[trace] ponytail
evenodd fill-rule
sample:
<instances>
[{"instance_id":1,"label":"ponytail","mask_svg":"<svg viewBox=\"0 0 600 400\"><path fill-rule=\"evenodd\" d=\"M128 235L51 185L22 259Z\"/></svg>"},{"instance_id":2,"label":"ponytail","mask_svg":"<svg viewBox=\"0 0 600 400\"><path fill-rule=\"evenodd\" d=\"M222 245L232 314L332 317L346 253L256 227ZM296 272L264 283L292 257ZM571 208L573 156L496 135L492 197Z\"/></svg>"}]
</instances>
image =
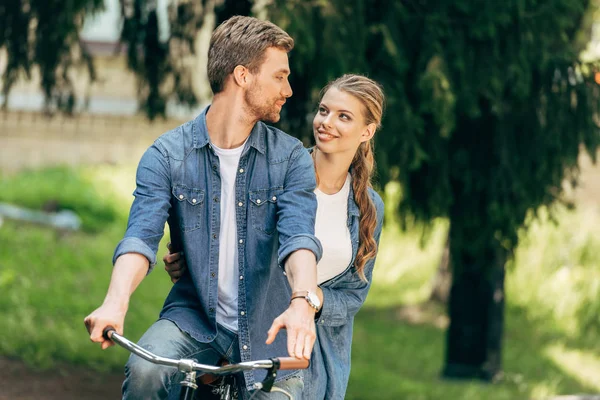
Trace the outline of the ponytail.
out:
<instances>
[{"instance_id":1,"label":"ponytail","mask_svg":"<svg viewBox=\"0 0 600 400\"><path fill-rule=\"evenodd\" d=\"M376 256L377 252L377 244L374 238L374 234L377 223L377 214L375 206L372 200L368 189L372 188L371 179L375 168L374 155L372 149L371 140L362 143L356 153L351 165L352 184L354 193L354 199L359 209L360 214L359 221L359 244L354 264L357 272L363 281L367 281L364 271L365 265L368 261Z\"/></svg>"}]
</instances>

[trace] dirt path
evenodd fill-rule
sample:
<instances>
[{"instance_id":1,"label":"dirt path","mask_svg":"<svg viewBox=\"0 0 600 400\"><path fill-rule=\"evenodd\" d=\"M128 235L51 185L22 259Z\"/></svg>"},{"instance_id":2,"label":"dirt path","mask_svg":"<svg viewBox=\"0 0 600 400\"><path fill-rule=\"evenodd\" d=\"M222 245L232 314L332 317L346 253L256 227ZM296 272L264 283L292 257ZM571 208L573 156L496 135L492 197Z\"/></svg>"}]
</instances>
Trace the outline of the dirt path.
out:
<instances>
[{"instance_id":1,"label":"dirt path","mask_svg":"<svg viewBox=\"0 0 600 400\"><path fill-rule=\"evenodd\" d=\"M80 368L63 365L48 371L36 372L21 362L17 360L0 357L0 400L74 400L78 399L95 400L120 399L120 388L123 378L122 374L103 374Z\"/></svg>"}]
</instances>

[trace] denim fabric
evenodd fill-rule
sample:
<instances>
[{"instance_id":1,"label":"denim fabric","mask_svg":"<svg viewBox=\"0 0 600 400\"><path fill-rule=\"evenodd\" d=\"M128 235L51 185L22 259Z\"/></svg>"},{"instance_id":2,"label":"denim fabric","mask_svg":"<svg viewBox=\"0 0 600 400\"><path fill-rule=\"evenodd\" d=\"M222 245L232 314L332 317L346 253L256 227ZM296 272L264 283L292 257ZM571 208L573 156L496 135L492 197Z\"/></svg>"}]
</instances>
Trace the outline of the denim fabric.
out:
<instances>
[{"instance_id":1,"label":"denim fabric","mask_svg":"<svg viewBox=\"0 0 600 400\"><path fill-rule=\"evenodd\" d=\"M240 361L239 345L237 335L222 326L218 326L218 333L214 341L208 344L198 342L182 331L171 321L161 319L153 324L146 332L137 344L158 355L176 359L193 359L202 364L217 365L220 360L224 358L230 363L236 363ZM149 362L135 355L131 355L125 368L126 379L123 384L123 400L179 399L181 390L180 382L184 379L184 374L171 367L160 366ZM303 381L299 372L277 383L275 387L289 392L296 399L300 399L303 386ZM267 399L271 400L288 399L274 390L270 393L260 392L255 395L253 400ZM250 393L242 387L238 387L239 400L248 399L255 393Z\"/></svg>"},{"instance_id":2,"label":"denim fabric","mask_svg":"<svg viewBox=\"0 0 600 400\"><path fill-rule=\"evenodd\" d=\"M350 231L352 244L352 260L345 272L320 285L324 298L322 310L316 322L317 330L317 339L311 357L311 364L308 370L304 371L305 388L303 392L303 399L310 400L333 400L344 399L348 383L350 371L352 338L354 317L362 306L370 288L375 259L369 260L365 265L364 272L368 282L362 281L356 271L354 264L359 242L359 209L354 200L354 194L351 188L348 200L348 226ZM384 205L379 195L373 189L368 189L377 211L377 224L374 234L376 242L379 243L384 217Z\"/></svg>"},{"instance_id":3,"label":"denim fabric","mask_svg":"<svg viewBox=\"0 0 600 400\"><path fill-rule=\"evenodd\" d=\"M165 222L169 224L174 251L183 251L189 271L173 287L164 304L160 317L175 322L179 328L201 343L211 343L217 336L216 312L219 251L237 251L239 258L238 312L239 342L242 362L287 355L286 331L279 333L274 343L267 346L265 342L271 322L288 307L291 291L282 266L287 256L299 249L309 249L320 259L322 249L314 234L314 222L317 203L314 191L316 183L312 159L299 140L260 122L254 126L240 159L235 187L237 206L236 214L238 245L236 249L219 249L221 179L219 173L219 160L210 143L205 120L207 108L195 119L159 137L143 156L137 170L137 183L125 238L116 247L113 261L121 255L134 252L144 255L154 267L159 242L163 235ZM262 381L266 371L245 372L246 385L249 389L255 381ZM294 371L281 371L282 378Z\"/></svg>"}]
</instances>

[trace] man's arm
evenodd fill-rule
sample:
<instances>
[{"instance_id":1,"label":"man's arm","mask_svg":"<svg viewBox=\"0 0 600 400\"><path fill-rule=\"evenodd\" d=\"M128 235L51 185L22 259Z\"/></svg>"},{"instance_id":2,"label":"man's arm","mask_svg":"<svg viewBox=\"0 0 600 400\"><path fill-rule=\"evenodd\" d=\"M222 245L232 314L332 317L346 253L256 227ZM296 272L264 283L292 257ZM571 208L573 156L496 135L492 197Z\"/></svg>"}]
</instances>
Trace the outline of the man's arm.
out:
<instances>
[{"instance_id":1,"label":"man's arm","mask_svg":"<svg viewBox=\"0 0 600 400\"><path fill-rule=\"evenodd\" d=\"M319 241L314 235L314 228L317 203L314 191L316 184L313 160L305 149L300 144L292 154L284 185L284 192L278 197L278 220L277 227L279 235L279 247L278 256L279 264L284 266L292 291L310 291L314 293L317 287L317 279L316 264L322 253L322 249ZM280 329L287 329L288 350L290 356L309 359L316 336L314 320L315 311L304 299L294 299L290 304L288 309L278 317L274 321L268 332L267 344L272 343Z\"/></svg>"},{"instance_id":2,"label":"man's arm","mask_svg":"<svg viewBox=\"0 0 600 400\"><path fill-rule=\"evenodd\" d=\"M128 308L130 297L147 273L149 266L148 260L145 256L134 253L129 253L123 255L118 258L114 266L107 294L102 305L85 318L84 321L90 333L90 339L94 342L102 343L102 349L106 349L112 345L112 341L105 340L102 334L104 329L108 326L114 327L119 334L123 334L123 329L124 321Z\"/></svg>"},{"instance_id":3,"label":"man's arm","mask_svg":"<svg viewBox=\"0 0 600 400\"><path fill-rule=\"evenodd\" d=\"M108 291L105 300L101 306L84 319L92 341L102 343L103 350L113 343L102 338L102 332L105 327L111 325L116 329L118 333L122 333L125 315L127 311L130 297L139 284L155 263L157 247L164 233L164 226L169 214L171 190L169 167L167 158L156 143L146 151L137 168L135 198L130 211L128 225L124 239L118 244L113 258L114 266Z\"/></svg>"},{"instance_id":4,"label":"man's arm","mask_svg":"<svg viewBox=\"0 0 600 400\"><path fill-rule=\"evenodd\" d=\"M267 344L272 343L280 329L284 328L287 330L288 342L288 351L289 355L298 358L310 359L311 352L316 338L315 319L315 310L309 305L307 301L301 298L291 301L289 308L285 312L275 319L271 327L268 332ZM307 291L316 292L317 286L316 258L314 252L304 249L300 249L291 254L287 259L286 264L286 273L293 292L300 291Z\"/></svg>"}]
</instances>

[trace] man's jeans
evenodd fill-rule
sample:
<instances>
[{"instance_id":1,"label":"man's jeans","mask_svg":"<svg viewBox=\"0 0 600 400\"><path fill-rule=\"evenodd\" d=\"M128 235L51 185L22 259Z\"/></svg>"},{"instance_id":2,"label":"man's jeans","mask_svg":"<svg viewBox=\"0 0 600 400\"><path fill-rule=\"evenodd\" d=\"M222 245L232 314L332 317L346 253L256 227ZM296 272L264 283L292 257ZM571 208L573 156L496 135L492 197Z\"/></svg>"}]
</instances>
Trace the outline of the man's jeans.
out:
<instances>
[{"instance_id":1,"label":"man's jeans","mask_svg":"<svg viewBox=\"0 0 600 400\"><path fill-rule=\"evenodd\" d=\"M202 343L198 342L182 331L172 322L168 320L158 320L147 330L138 343L142 347L160 356L177 359L194 359L199 363L215 365L224 357L231 362L239 362L240 358L238 338L236 334L219 325L218 334L212 343ZM124 400L137 399L179 399L180 387L179 383L183 380L184 375L174 368L157 365L144 360L137 356L131 355L125 367L125 380L122 388ZM300 374L291 376L274 385L291 393L294 399L300 399L304 384ZM276 392L267 393L261 391L254 396L252 400L288 400L286 395ZM240 399L248 399L251 394L246 391L243 382L243 375L239 373L238 377Z\"/></svg>"}]
</instances>

